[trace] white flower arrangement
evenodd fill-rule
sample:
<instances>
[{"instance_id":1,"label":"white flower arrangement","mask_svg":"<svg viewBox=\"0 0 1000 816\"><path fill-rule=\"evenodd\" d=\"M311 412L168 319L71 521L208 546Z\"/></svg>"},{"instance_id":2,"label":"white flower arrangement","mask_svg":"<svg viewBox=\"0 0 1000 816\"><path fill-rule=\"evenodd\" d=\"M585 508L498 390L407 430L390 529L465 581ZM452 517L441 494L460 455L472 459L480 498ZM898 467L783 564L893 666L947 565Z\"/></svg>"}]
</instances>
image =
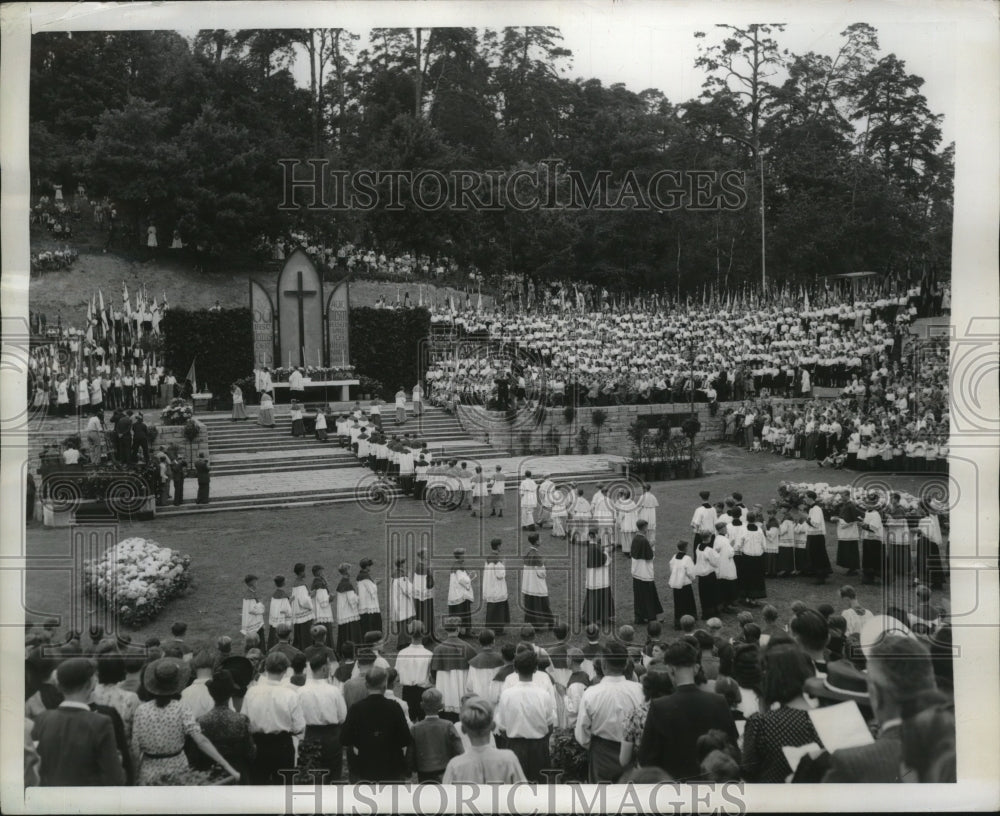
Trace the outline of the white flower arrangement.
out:
<instances>
[{"instance_id":1,"label":"white flower arrangement","mask_svg":"<svg viewBox=\"0 0 1000 816\"><path fill-rule=\"evenodd\" d=\"M94 589L114 612L121 623L136 628L156 617L169 601L178 595L190 585L190 557L168 548L162 547L153 540L140 538L129 538L108 549L100 559L86 562L84 566L87 589Z\"/></svg>"},{"instance_id":2,"label":"white flower arrangement","mask_svg":"<svg viewBox=\"0 0 1000 816\"><path fill-rule=\"evenodd\" d=\"M813 491L816 495L816 502L825 513L837 513L845 503L852 502L859 507L865 505L869 493L876 492L879 507L883 508L889 504L890 492L897 492L900 496L900 506L907 514L922 515L920 499L912 494L902 491L887 491L869 486L838 485L834 486L824 482L818 483L798 483L782 482L778 489L779 503L787 507L795 507L805 501L806 492Z\"/></svg>"}]
</instances>

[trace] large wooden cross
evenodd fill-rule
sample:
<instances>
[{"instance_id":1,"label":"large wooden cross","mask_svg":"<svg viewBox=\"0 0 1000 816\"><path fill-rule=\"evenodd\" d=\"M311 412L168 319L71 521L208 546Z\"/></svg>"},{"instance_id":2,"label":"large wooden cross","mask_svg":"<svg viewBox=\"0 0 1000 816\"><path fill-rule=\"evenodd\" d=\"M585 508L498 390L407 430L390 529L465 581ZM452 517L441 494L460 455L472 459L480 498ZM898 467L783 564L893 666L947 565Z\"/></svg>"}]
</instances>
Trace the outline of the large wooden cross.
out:
<instances>
[{"instance_id":1,"label":"large wooden cross","mask_svg":"<svg viewBox=\"0 0 1000 816\"><path fill-rule=\"evenodd\" d=\"M298 285L296 290L287 290L283 292L284 296L289 297L296 297L298 301L299 335L299 347L301 358L301 365L305 365L304 348L305 335L304 330L304 298L318 295L315 290L303 290L303 274L301 270L297 274L297 283Z\"/></svg>"}]
</instances>

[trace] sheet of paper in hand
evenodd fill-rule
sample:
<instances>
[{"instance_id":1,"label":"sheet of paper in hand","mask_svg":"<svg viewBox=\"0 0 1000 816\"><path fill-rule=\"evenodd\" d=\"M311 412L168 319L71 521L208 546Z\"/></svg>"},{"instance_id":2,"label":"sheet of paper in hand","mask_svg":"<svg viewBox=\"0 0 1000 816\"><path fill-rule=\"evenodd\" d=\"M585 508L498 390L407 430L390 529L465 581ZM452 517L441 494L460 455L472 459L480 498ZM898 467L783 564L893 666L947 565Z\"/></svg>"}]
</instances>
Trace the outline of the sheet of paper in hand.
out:
<instances>
[{"instance_id":1,"label":"sheet of paper in hand","mask_svg":"<svg viewBox=\"0 0 1000 816\"><path fill-rule=\"evenodd\" d=\"M809 712L811 721L825 748L831 753L842 748L855 747L872 743L874 740L856 703L851 700L835 705L814 709Z\"/></svg>"}]
</instances>

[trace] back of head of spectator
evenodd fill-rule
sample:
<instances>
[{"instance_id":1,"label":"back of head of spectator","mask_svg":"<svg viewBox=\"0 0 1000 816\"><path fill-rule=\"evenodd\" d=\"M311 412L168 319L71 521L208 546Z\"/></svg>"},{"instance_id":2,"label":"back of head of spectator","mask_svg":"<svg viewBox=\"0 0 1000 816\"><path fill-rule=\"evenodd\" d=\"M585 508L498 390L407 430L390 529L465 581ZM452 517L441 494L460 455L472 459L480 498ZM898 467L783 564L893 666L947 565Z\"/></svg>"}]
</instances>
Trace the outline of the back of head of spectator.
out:
<instances>
[{"instance_id":1,"label":"back of head of spectator","mask_svg":"<svg viewBox=\"0 0 1000 816\"><path fill-rule=\"evenodd\" d=\"M759 644L761 635L761 629L757 624L749 623L744 625L742 630L744 643L752 645Z\"/></svg>"},{"instance_id":2,"label":"back of head of spectator","mask_svg":"<svg viewBox=\"0 0 1000 816\"><path fill-rule=\"evenodd\" d=\"M603 672L604 676L615 676L623 674L628 664L628 650L623 644L615 641L611 641L604 647L604 653L601 660Z\"/></svg>"},{"instance_id":3,"label":"back of head of spectator","mask_svg":"<svg viewBox=\"0 0 1000 816\"><path fill-rule=\"evenodd\" d=\"M520 679L530 679L537 670L538 664L538 660L537 655L534 650L529 648L518 651L514 658L514 666Z\"/></svg>"},{"instance_id":4,"label":"back of head of spectator","mask_svg":"<svg viewBox=\"0 0 1000 816\"><path fill-rule=\"evenodd\" d=\"M681 631L685 633L690 633L694 631L696 621L694 617L690 615L683 615L680 620Z\"/></svg>"},{"instance_id":5,"label":"back of head of spectator","mask_svg":"<svg viewBox=\"0 0 1000 816\"><path fill-rule=\"evenodd\" d=\"M489 702L481 697L474 696L463 702L460 714L460 721L463 732L468 736L472 745L485 745L489 741L493 728L493 709Z\"/></svg>"},{"instance_id":6,"label":"back of head of spectator","mask_svg":"<svg viewBox=\"0 0 1000 816\"><path fill-rule=\"evenodd\" d=\"M188 628L186 623L182 622L175 622L171 627L171 633L174 637L179 639L185 636Z\"/></svg>"},{"instance_id":7,"label":"back of head of spectator","mask_svg":"<svg viewBox=\"0 0 1000 816\"><path fill-rule=\"evenodd\" d=\"M740 780L740 765L731 755L719 750L713 750L701 761L700 765L705 781L716 783L725 782L734 782Z\"/></svg>"},{"instance_id":8,"label":"back of head of spectator","mask_svg":"<svg viewBox=\"0 0 1000 816\"><path fill-rule=\"evenodd\" d=\"M956 782L956 724L953 704L942 695L927 695L923 701L917 701L915 705L921 707L918 713L907 716L910 712L905 709L901 728L903 779L923 783ZM917 777L912 780L907 772Z\"/></svg>"},{"instance_id":9,"label":"back of head of spectator","mask_svg":"<svg viewBox=\"0 0 1000 816\"><path fill-rule=\"evenodd\" d=\"M618 640L626 645L630 644L634 641L635 631L634 627L630 625L622 625L618 630Z\"/></svg>"},{"instance_id":10,"label":"back of head of spectator","mask_svg":"<svg viewBox=\"0 0 1000 816\"><path fill-rule=\"evenodd\" d=\"M768 626L772 626L777 622L779 615L777 608L770 604L766 604L762 609L761 612L764 623Z\"/></svg>"},{"instance_id":11,"label":"back of head of spectator","mask_svg":"<svg viewBox=\"0 0 1000 816\"><path fill-rule=\"evenodd\" d=\"M765 649L761 657L762 671L761 686L761 695L764 706L769 707L776 703L784 705L801 695L806 680L814 675L813 668L805 654L795 644L780 644Z\"/></svg>"},{"instance_id":12,"label":"back of head of spectator","mask_svg":"<svg viewBox=\"0 0 1000 816\"><path fill-rule=\"evenodd\" d=\"M730 708L736 708L742 701L742 692L737 682L731 677L720 676L716 679L715 686L715 693L722 695L726 700Z\"/></svg>"},{"instance_id":13,"label":"back of head of spectator","mask_svg":"<svg viewBox=\"0 0 1000 816\"><path fill-rule=\"evenodd\" d=\"M492 646L495 641L495 633L490 629L483 629L479 635L479 642L482 647Z\"/></svg>"},{"instance_id":14,"label":"back of head of spectator","mask_svg":"<svg viewBox=\"0 0 1000 816\"><path fill-rule=\"evenodd\" d=\"M512 663L516 654L516 646L511 643L504 643L501 647L500 652L501 656L505 662Z\"/></svg>"},{"instance_id":15,"label":"back of head of spectator","mask_svg":"<svg viewBox=\"0 0 1000 816\"><path fill-rule=\"evenodd\" d=\"M289 658L282 652L275 651L268 654L264 662L264 667L267 674L272 677L276 677L283 676L290 666Z\"/></svg>"},{"instance_id":16,"label":"back of head of spectator","mask_svg":"<svg viewBox=\"0 0 1000 816\"><path fill-rule=\"evenodd\" d=\"M370 693L380 691L384 693L387 687L388 681L388 671L382 667L378 666L373 666L365 676L366 687Z\"/></svg>"},{"instance_id":17,"label":"back of head of spectator","mask_svg":"<svg viewBox=\"0 0 1000 816\"><path fill-rule=\"evenodd\" d=\"M930 655L926 647L914 638L894 633L886 633L867 650L867 675L872 708L879 722L883 723L903 717L905 707L917 707L921 700L927 699L937 690Z\"/></svg>"},{"instance_id":18,"label":"back of head of spectator","mask_svg":"<svg viewBox=\"0 0 1000 816\"><path fill-rule=\"evenodd\" d=\"M444 706L442 693L436 687L430 687L423 691L421 698L421 708L425 715L434 716L438 715Z\"/></svg>"},{"instance_id":19,"label":"back of head of spectator","mask_svg":"<svg viewBox=\"0 0 1000 816\"><path fill-rule=\"evenodd\" d=\"M807 655L814 658L819 658L826 646L829 638L829 628L825 617L816 610L805 608L792 619L789 628L791 635Z\"/></svg>"}]
</instances>

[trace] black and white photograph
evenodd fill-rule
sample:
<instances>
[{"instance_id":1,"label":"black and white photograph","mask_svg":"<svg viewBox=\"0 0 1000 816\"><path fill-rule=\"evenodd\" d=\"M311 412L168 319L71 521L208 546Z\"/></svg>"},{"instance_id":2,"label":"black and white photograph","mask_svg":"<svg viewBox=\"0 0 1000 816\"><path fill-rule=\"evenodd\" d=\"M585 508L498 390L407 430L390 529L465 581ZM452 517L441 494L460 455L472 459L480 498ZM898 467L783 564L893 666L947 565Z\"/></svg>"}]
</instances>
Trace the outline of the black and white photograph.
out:
<instances>
[{"instance_id":1,"label":"black and white photograph","mask_svg":"<svg viewBox=\"0 0 1000 816\"><path fill-rule=\"evenodd\" d=\"M1000 805L998 582L1000 31L995 3L912 3L525 3L511 2L4 4L2 24L2 546L2 807L7 813L204 812L665 812L996 810Z\"/></svg>"}]
</instances>

